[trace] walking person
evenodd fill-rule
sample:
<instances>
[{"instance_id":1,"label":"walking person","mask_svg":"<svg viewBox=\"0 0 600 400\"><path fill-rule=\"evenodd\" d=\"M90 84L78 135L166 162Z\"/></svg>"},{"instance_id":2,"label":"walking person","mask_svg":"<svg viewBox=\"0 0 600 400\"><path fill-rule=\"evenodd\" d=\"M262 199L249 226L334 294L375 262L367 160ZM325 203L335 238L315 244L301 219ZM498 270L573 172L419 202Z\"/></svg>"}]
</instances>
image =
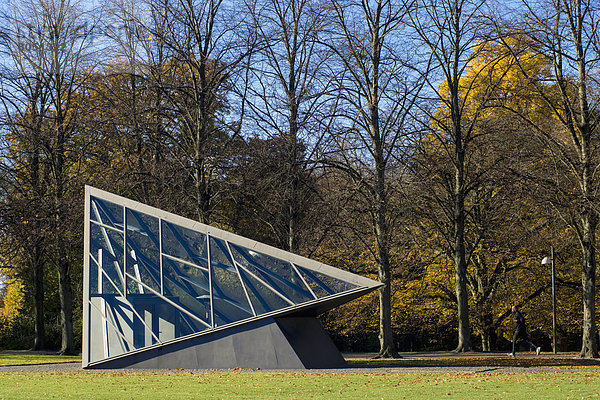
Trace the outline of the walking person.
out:
<instances>
[{"instance_id":1,"label":"walking person","mask_svg":"<svg viewBox=\"0 0 600 400\"><path fill-rule=\"evenodd\" d=\"M512 347L512 352L507 354L510 356L515 357L517 347L517 343L520 339L526 342L531 348L535 348L536 352L536 355L539 355L541 351L541 347L536 346L530 339L527 333L525 319L518 309L517 305L513 305L512 308L513 317L513 321L515 325L515 331L513 336Z\"/></svg>"}]
</instances>

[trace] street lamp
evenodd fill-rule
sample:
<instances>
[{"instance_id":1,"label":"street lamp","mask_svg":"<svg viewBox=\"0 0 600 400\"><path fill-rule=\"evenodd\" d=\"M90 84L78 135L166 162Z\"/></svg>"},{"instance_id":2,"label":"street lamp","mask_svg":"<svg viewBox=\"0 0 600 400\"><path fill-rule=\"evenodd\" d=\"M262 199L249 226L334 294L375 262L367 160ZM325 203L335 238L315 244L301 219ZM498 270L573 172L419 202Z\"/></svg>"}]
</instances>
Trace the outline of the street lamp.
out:
<instances>
[{"instance_id":1,"label":"street lamp","mask_svg":"<svg viewBox=\"0 0 600 400\"><path fill-rule=\"evenodd\" d=\"M557 353L556 344L556 304L555 281L555 266L554 259L555 259L553 246L551 249L551 257L544 257L541 262L542 265L546 265L551 264L551 273L552 303L552 341L553 353L555 354Z\"/></svg>"}]
</instances>

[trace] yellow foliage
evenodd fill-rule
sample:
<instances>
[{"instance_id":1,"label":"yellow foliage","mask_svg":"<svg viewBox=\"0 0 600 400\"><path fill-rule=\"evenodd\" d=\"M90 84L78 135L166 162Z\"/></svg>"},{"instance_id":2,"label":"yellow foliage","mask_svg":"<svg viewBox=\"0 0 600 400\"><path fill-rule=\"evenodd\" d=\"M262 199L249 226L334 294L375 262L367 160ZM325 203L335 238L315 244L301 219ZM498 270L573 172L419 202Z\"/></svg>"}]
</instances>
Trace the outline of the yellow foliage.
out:
<instances>
[{"instance_id":1,"label":"yellow foliage","mask_svg":"<svg viewBox=\"0 0 600 400\"><path fill-rule=\"evenodd\" d=\"M467 67L464 75L458 83L459 101L463 123L470 123L476 118L480 120L495 118L502 116L521 114L540 121L554 118L553 113L549 110L538 89L545 87L545 83L551 75L551 64L543 57L528 50L527 44L518 36L504 37L501 42L481 42L476 46L474 51L475 55ZM444 81L440 86L439 96L447 104L440 109L436 115L438 125L448 123L450 117L448 81ZM549 93L553 90L547 87Z\"/></svg>"},{"instance_id":2,"label":"yellow foliage","mask_svg":"<svg viewBox=\"0 0 600 400\"><path fill-rule=\"evenodd\" d=\"M5 296L3 300L3 306L0 310L0 317L4 323L9 327L13 325L21 316L25 302L24 285L20 279L15 278L11 278L4 283L7 285Z\"/></svg>"}]
</instances>

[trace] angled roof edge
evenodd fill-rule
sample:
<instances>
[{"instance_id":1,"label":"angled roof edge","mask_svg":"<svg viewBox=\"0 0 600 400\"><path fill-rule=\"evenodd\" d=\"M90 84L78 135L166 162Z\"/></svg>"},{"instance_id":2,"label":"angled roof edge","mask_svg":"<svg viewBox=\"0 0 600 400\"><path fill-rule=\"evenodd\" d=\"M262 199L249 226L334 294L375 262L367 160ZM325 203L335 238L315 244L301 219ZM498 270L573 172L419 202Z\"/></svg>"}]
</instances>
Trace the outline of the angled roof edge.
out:
<instances>
[{"instance_id":1,"label":"angled roof edge","mask_svg":"<svg viewBox=\"0 0 600 400\"><path fill-rule=\"evenodd\" d=\"M249 249L277 258L290 262L299 266L337 278L372 290L381 286L380 282L304 257L248 238L183 217L136 201L87 185L85 185L86 203L87 205L90 196L97 197L101 199L121 205L132 210L147 214L163 219L168 220L183 227L205 233L220 239L233 242ZM85 218L90 219L87 213Z\"/></svg>"}]
</instances>

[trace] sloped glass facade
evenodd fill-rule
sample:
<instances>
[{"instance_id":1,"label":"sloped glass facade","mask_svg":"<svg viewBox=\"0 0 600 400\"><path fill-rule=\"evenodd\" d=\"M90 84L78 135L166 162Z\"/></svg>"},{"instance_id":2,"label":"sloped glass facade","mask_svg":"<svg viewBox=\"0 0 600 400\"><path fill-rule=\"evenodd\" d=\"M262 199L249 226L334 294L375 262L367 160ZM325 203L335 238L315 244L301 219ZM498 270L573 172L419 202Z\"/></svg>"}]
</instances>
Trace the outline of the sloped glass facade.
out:
<instances>
[{"instance_id":1,"label":"sloped glass facade","mask_svg":"<svg viewBox=\"0 0 600 400\"><path fill-rule=\"evenodd\" d=\"M360 284L337 273L335 268L316 263L316 267L300 257L167 213L89 187L86 198L86 252L84 299L84 364L92 363L184 337L271 315L275 315L362 288Z\"/></svg>"}]
</instances>

